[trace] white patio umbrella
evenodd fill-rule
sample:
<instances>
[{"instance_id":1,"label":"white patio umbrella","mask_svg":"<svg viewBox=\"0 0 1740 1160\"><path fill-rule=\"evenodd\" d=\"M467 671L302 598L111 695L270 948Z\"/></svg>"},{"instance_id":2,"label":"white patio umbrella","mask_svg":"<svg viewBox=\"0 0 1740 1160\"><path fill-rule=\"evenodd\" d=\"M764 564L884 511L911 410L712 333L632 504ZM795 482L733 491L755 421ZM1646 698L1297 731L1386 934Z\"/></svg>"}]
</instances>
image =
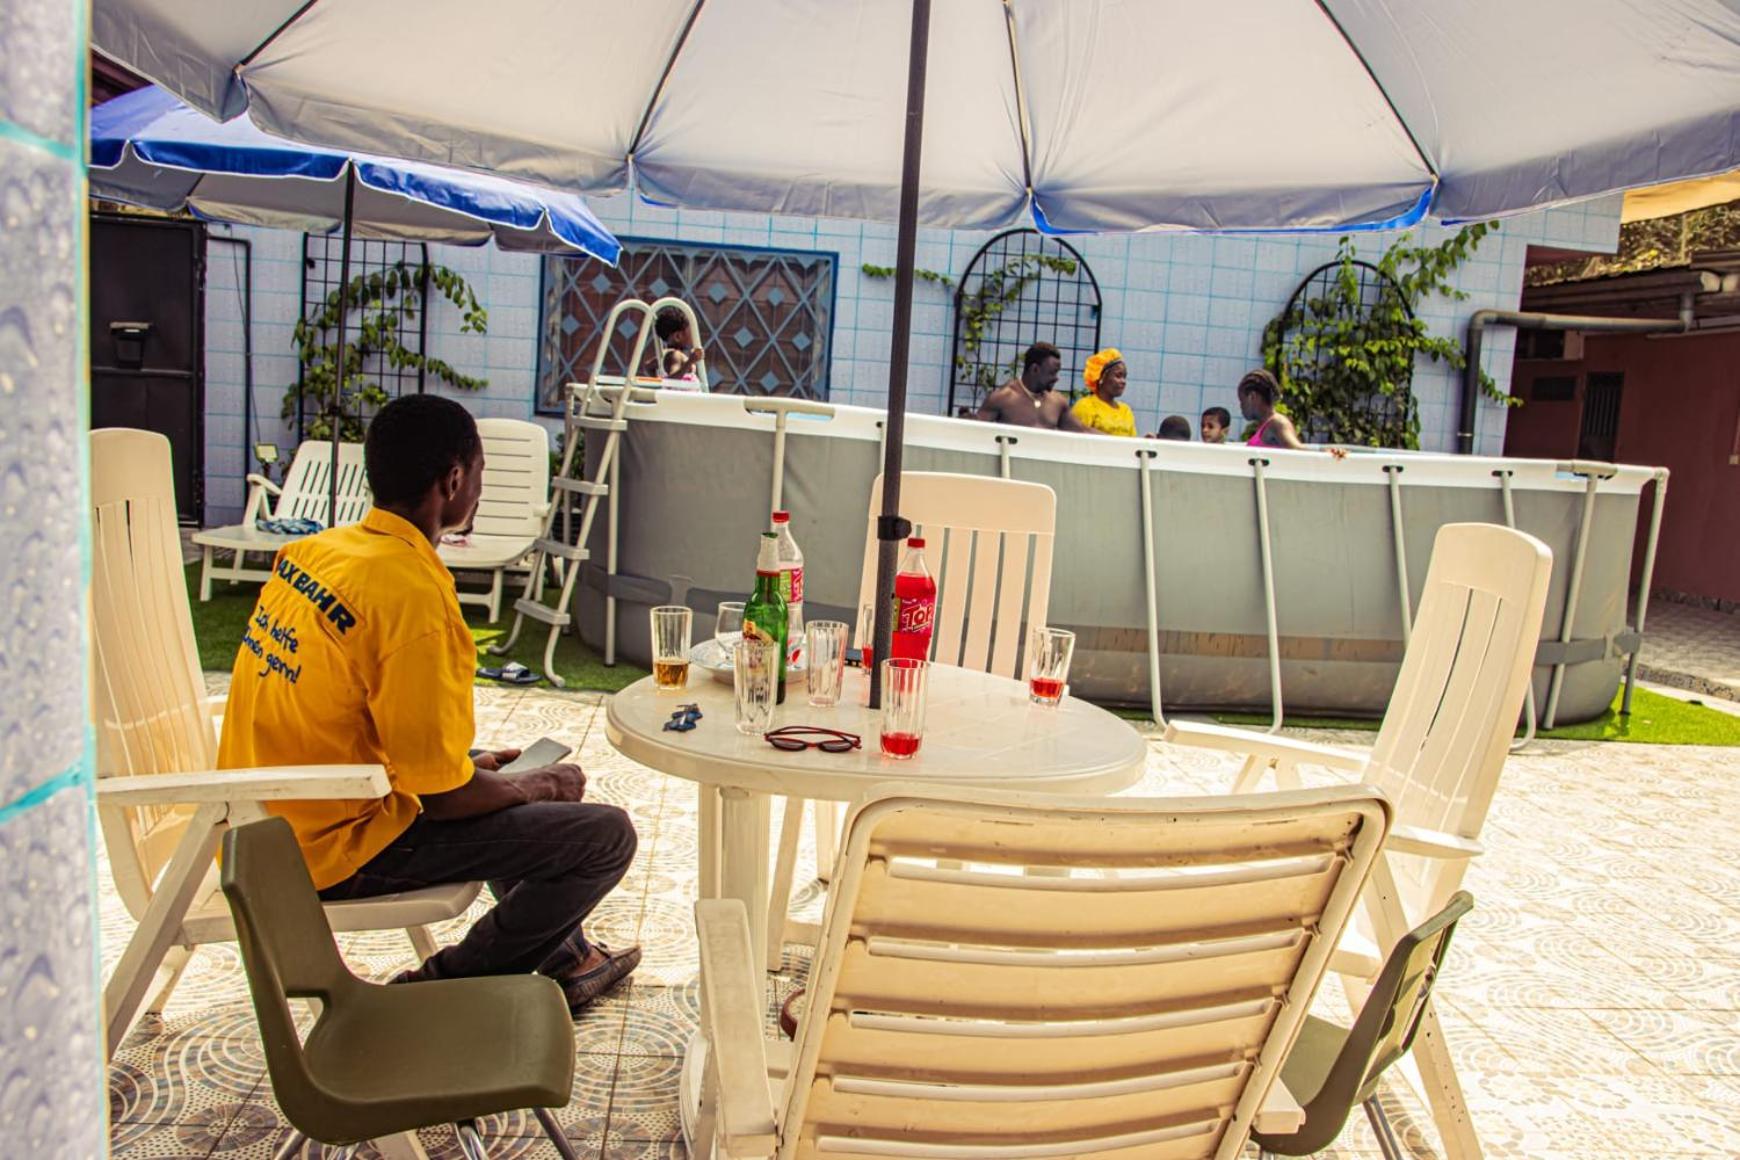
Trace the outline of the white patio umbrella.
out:
<instances>
[{"instance_id":1,"label":"white patio umbrella","mask_svg":"<svg viewBox=\"0 0 1740 1160\"><path fill-rule=\"evenodd\" d=\"M247 112L264 128L293 137L488 170L586 193L635 189L652 201L715 209L899 220L878 609L892 586L916 226L995 228L1030 218L1048 231L1330 229L1484 217L1740 166L1740 14L1733 0L1216 0L948 0L931 20L931 0L498 0L483 10L468 0L373 0L368 5L260 0L94 0L92 34L99 49L219 116ZM888 626L878 620L875 647L885 656Z\"/></svg>"}]
</instances>

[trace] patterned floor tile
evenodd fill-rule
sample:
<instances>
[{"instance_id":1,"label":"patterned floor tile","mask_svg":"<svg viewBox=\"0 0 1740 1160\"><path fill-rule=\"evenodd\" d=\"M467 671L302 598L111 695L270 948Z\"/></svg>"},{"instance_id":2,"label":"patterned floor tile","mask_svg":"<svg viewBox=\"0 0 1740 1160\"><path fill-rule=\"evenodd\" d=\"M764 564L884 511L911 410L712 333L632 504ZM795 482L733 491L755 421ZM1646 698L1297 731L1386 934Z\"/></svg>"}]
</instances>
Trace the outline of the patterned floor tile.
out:
<instances>
[{"instance_id":1,"label":"patterned floor tile","mask_svg":"<svg viewBox=\"0 0 1740 1160\"><path fill-rule=\"evenodd\" d=\"M1438 987L1444 1027L1487 1157L1740 1155L1731 1112L1740 1102L1740 853L1728 837L1740 798L1730 750L1538 742L1511 759L1466 884L1478 901L1459 931ZM687 1154L676 1134L675 1077L700 1013L692 909L697 886L694 787L621 758L604 738L602 700L545 690L479 690L479 737L491 745L518 744L548 733L574 745L591 778L593 797L629 808L643 839L635 865L587 926L592 936L612 945L641 941L646 955L631 984L596 1004L577 1024L575 1099L557 1117L587 1160L667 1160ZM143 1019L110 1065L113 1154L127 1157L268 1157L286 1131L270 1098L245 982L233 944L198 950L162 1019ZM1154 745L1139 794L1225 793L1238 764L1233 756ZM402 931L342 935L341 949L357 972L378 979L410 963L413 954ZM1419 1158L1438 1154L1431 1118L1406 1082L1390 1077L1381 1096L1397 1129ZM555 1156L528 1113L486 1123L492 1156ZM767 1023L808 974L808 948L787 947L782 973L767 980ZM813 877L813 834L806 823L792 910L814 917L827 897ZM104 891L103 958L112 966L133 927L117 896ZM1357 1113L1327 1158L1376 1156L1376 1140ZM435 929L439 942L455 942L490 903L486 895L464 916ZM1346 1021L1346 1004L1332 981L1319 992L1318 1014ZM1309 736L1354 748L1371 745L1371 733ZM425 1137L432 1155L451 1155L451 1135L438 1128ZM1307 784L1330 784L1335 775L1306 769Z\"/></svg>"}]
</instances>

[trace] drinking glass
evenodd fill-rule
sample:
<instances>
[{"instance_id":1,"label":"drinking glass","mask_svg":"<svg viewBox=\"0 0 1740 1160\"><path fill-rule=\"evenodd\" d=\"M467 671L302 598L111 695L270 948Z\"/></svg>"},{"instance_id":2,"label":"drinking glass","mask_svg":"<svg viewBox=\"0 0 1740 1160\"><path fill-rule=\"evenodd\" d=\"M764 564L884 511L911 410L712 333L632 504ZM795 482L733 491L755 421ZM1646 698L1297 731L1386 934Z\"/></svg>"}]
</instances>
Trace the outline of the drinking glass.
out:
<instances>
[{"instance_id":1,"label":"drinking glass","mask_svg":"<svg viewBox=\"0 0 1740 1160\"><path fill-rule=\"evenodd\" d=\"M659 606L651 610L651 624L653 667L656 688L661 691L683 690L687 684L692 626L692 612L687 606Z\"/></svg>"},{"instance_id":2,"label":"drinking glass","mask_svg":"<svg viewBox=\"0 0 1740 1160\"><path fill-rule=\"evenodd\" d=\"M909 759L917 753L921 745L924 728L929 661L905 657L883 661L881 687L883 711L880 740L883 755L900 760Z\"/></svg>"},{"instance_id":3,"label":"drinking glass","mask_svg":"<svg viewBox=\"0 0 1740 1160\"><path fill-rule=\"evenodd\" d=\"M737 641L733 648L735 723L738 732L758 737L770 729L774 712L778 670L778 642L745 638Z\"/></svg>"},{"instance_id":4,"label":"drinking glass","mask_svg":"<svg viewBox=\"0 0 1740 1160\"><path fill-rule=\"evenodd\" d=\"M1030 699L1035 703L1052 706L1059 704L1067 687L1067 678L1075 641L1075 634L1065 630L1050 628L1037 628L1030 636L1028 660Z\"/></svg>"},{"instance_id":5,"label":"drinking glass","mask_svg":"<svg viewBox=\"0 0 1740 1160\"><path fill-rule=\"evenodd\" d=\"M715 639L724 651L725 656L729 660L735 644L742 637L745 603L741 601L719 602L716 620Z\"/></svg>"},{"instance_id":6,"label":"drinking glass","mask_svg":"<svg viewBox=\"0 0 1740 1160\"><path fill-rule=\"evenodd\" d=\"M842 688L848 626L843 622L826 620L810 621L807 627L808 656L807 667L808 702L813 707L832 707L838 703Z\"/></svg>"}]
</instances>

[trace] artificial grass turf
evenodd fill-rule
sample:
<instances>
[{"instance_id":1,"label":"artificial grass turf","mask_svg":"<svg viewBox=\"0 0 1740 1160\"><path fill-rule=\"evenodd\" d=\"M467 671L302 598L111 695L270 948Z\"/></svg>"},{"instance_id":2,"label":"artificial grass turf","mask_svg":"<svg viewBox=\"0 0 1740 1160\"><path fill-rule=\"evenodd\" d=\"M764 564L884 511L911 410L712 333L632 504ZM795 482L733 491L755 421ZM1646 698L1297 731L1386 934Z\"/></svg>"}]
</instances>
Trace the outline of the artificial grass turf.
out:
<instances>
[{"instance_id":1,"label":"artificial grass turf","mask_svg":"<svg viewBox=\"0 0 1740 1160\"><path fill-rule=\"evenodd\" d=\"M260 587L255 584L214 581L212 600L202 604L198 599L199 564L187 566L186 575L201 666L204 670L227 672L232 669L237 648ZM600 655L573 636L560 637L555 656L556 671L564 680L568 691L614 692L648 675L647 670L626 662L605 666ZM540 673L546 629L543 625L528 623L511 653L500 657L487 653L487 646L504 637L512 626L511 598L500 622L493 625L486 623L484 610L474 605L461 606L478 647L480 667L497 667L514 659ZM479 685L500 685L481 677Z\"/></svg>"},{"instance_id":2,"label":"artificial grass turf","mask_svg":"<svg viewBox=\"0 0 1740 1160\"><path fill-rule=\"evenodd\" d=\"M1540 738L1740 747L1740 717L1639 688L1629 718L1618 713L1622 689L1607 712L1591 721L1539 732ZM258 590L258 585L214 583L213 600L203 604L197 600L199 567L196 563L186 570L201 665L206 670L228 672ZM556 668L571 690L614 692L648 675L648 671L626 662L605 666L600 655L573 636L562 636L556 650ZM536 671L541 671L545 626L528 623L511 654L500 658L483 651L512 627L511 611L496 626L483 622L483 611L475 606L463 607L480 652L479 665L493 667L514 659ZM1289 715L1284 724L1295 728L1376 731L1381 723L1373 719ZM1213 715L1219 724L1266 728L1271 720L1267 714L1222 713ZM1113 711L1128 720L1149 720L1146 710L1121 708ZM499 684L480 678L478 684Z\"/></svg>"},{"instance_id":3,"label":"artificial grass turf","mask_svg":"<svg viewBox=\"0 0 1740 1160\"><path fill-rule=\"evenodd\" d=\"M1694 701L1685 701L1643 688L1635 690L1631 715L1620 714L1623 686L1606 712L1590 721L1539 731L1537 737L1553 740L1615 741L1644 744L1740 747L1740 716L1725 713ZM1375 720L1334 717L1289 717L1284 721L1288 727L1376 731L1381 723ZM1268 714L1214 714L1214 719L1221 724L1265 728L1271 723Z\"/></svg>"}]
</instances>

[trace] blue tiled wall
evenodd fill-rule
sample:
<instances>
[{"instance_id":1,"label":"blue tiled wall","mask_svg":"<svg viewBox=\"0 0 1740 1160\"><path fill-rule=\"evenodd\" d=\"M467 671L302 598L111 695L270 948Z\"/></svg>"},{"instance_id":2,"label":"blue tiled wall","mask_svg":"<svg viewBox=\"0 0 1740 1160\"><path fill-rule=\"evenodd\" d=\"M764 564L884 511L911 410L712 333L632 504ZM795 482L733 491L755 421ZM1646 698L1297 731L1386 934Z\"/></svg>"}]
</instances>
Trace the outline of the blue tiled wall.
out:
<instances>
[{"instance_id":1,"label":"blue tiled wall","mask_svg":"<svg viewBox=\"0 0 1740 1160\"><path fill-rule=\"evenodd\" d=\"M1255 237L1149 234L1074 238L1102 288L1102 340L1123 350L1130 367L1129 400L1146 431L1174 411L1194 419L1206 405L1234 405L1232 385L1257 361L1262 326L1281 309L1302 276L1335 254L1336 234ZM592 202L601 220L622 236L835 252L840 258L830 387L834 401L879 406L886 401L892 315L892 281L863 277L861 264L893 265L896 233L891 225L663 209L620 197ZM491 381L486 391L465 398L478 415L529 416L533 408L540 262L536 256L432 246L432 258L465 274L491 313L488 336L460 335L457 314L442 302L431 316L430 352ZM1456 274L1468 300L1428 302L1422 312L1437 333L1460 337L1464 321L1478 307L1515 308L1520 292L1526 246L1533 243L1610 252L1618 238L1619 197L1509 219ZM215 247L208 280L208 521L233 520L242 506L238 302L221 247ZM295 378L288 334L299 296L300 237L291 233L237 229L255 240L256 381L262 418L275 425L283 385ZM921 283L915 301L908 408L933 415L944 411L952 338L952 303L947 291ZM1443 367L1422 363L1415 375L1425 449L1451 450L1454 442L1457 376ZM958 276L990 234L925 230L916 252L919 266ZM1485 365L1501 387L1508 387L1513 334L1501 328L1488 337ZM1483 402L1478 428L1478 450L1495 455L1502 449L1504 410ZM1395 237L1381 232L1358 237L1361 253L1376 256ZM1420 240L1431 242L1446 231L1426 228Z\"/></svg>"}]
</instances>

